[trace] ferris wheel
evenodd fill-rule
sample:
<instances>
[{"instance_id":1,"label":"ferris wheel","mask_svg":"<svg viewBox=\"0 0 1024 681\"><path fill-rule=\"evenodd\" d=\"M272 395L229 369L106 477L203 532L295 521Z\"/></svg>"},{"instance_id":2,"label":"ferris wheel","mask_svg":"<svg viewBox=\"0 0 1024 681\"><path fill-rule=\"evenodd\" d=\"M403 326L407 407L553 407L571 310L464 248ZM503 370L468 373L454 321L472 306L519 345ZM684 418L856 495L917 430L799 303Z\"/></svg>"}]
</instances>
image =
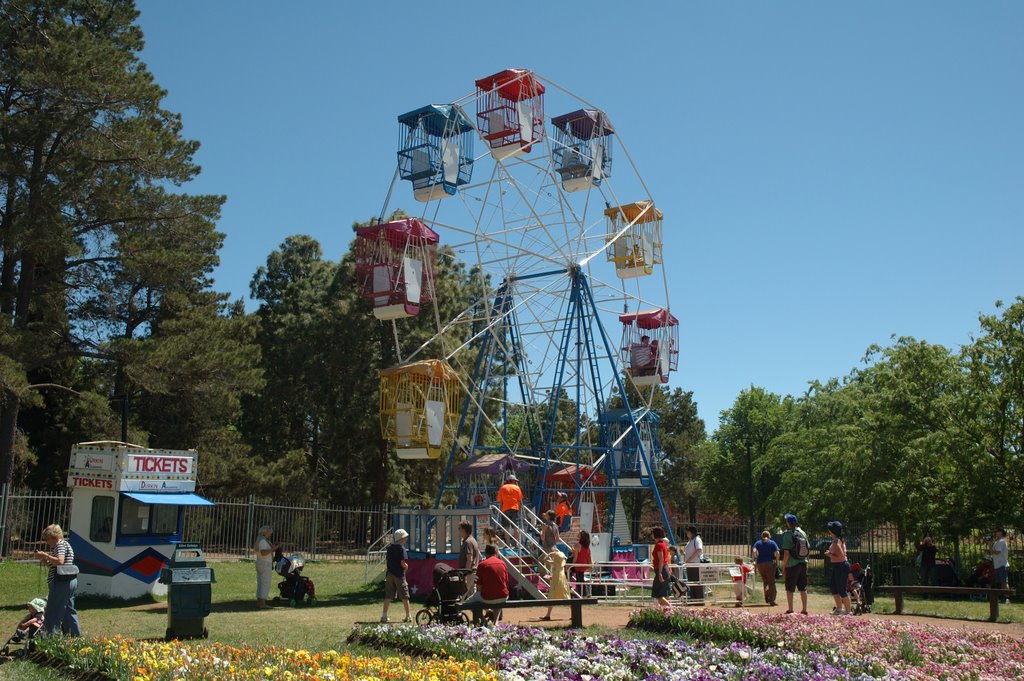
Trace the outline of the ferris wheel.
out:
<instances>
[{"instance_id":1,"label":"ferris wheel","mask_svg":"<svg viewBox=\"0 0 1024 681\"><path fill-rule=\"evenodd\" d=\"M672 532L653 475L661 459L657 415L650 411L651 395L678 368L678 321L670 311L663 248L662 215L607 113L553 82L527 70L508 69L475 81L475 90L449 104L424 106L399 116L398 163L379 222L357 230L356 267L361 294L372 302L374 316L391 326L400 363L381 375L381 429L402 459L437 459L445 468L436 503L455 498L459 507L486 504L506 471L516 471L534 508L548 508L555 492L565 491L578 503L601 499L598 523L622 523L621 492L627 489L651 490L668 531ZM463 261L478 295L464 311L443 319L433 304L438 253ZM425 342L403 338L403 319L432 314L436 332ZM392 201L408 205L408 197L422 206L417 216L383 223ZM546 119L545 107L559 113Z\"/></svg>"}]
</instances>

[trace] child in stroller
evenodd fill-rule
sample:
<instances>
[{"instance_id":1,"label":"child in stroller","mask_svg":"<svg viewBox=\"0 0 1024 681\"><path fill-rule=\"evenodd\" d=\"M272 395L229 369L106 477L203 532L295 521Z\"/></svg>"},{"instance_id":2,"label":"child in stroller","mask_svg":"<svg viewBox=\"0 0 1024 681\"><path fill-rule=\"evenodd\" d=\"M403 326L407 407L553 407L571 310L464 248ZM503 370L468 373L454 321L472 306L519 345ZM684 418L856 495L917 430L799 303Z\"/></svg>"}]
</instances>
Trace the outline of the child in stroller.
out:
<instances>
[{"instance_id":1,"label":"child in stroller","mask_svg":"<svg viewBox=\"0 0 1024 681\"><path fill-rule=\"evenodd\" d=\"M439 563L433 568L432 577L434 588L425 607L416 613L415 620L417 624L423 625L435 622L445 624L452 624L469 623L469 618L465 612L459 610L458 606L467 590L465 577L475 571L470 569L456 569L444 563Z\"/></svg>"},{"instance_id":2,"label":"child in stroller","mask_svg":"<svg viewBox=\"0 0 1024 681\"><path fill-rule=\"evenodd\" d=\"M46 606L46 600L41 598L34 598L28 604L28 612L19 622L16 626L15 632L0 651L0 655L5 656L11 655L11 644L19 644L33 639L36 634L42 627L44 619L44 613ZM24 650L18 652L18 656L24 655Z\"/></svg>"},{"instance_id":3,"label":"child in stroller","mask_svg":"<svg viewBox=\"0 0 1024 681\"><path fill-rule=\"evenodd\" d=\"M851 567L851 571L848 577L848 588L854 615L870 613L873 602L873 593L872 589L873 579L870 566L861 567L860 563L854 563Z\"/></svg>"},{"instance_id":4,"label":"child in stroller","mask_svg":"<svg viewBox=\"0 0 1024 681\"><path fill-rule=\"evenodd\" d=\"M275 603L285 599L293 607L305 603L311 606L315 600L315 586L313 581L301 574L305 564L303 556L299 553L294 553L288 556L284 556L282 551L279 547L275 554L275 570L285 579L278 584L280 596L274 598Z\"/></svg>"},{"instance_id":5,"label":"child in stroller","mask_svg":"<svg viewBox=\"0 0 1024 681\"><path fill-rule=\"evenodd\" d=\"M971 575L969 575L965 581L965 585L969 587L974 587L983 588L992 586L995 575L992 558L987 556L980 561ZM988 594L971 594L971 600L987 600Z\"/></svg>"},{"instance_id":6,"label":"child in stroller","mask_svg":"<svg viewBox=\"0 0 1024 681\"><path fill-rule=\"evenodd\" d=\"M965 581L966 586L983 588L991 586L995 575L992 559L989 557L984 557L978 564L972 574Z\"/></svg>"}]
</instances>

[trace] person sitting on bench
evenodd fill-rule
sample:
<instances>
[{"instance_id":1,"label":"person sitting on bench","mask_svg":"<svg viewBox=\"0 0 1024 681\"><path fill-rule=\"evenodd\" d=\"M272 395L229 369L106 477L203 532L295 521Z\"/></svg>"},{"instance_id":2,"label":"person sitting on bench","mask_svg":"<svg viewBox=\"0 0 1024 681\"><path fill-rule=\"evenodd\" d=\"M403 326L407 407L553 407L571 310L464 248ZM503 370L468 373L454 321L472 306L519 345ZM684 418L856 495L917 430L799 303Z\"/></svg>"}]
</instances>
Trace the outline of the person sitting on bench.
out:
<instances>
[{"instance_id":1,"label":"person sitting on bench","mask_svg":"<svg viewBox=\"0 0 1024 681\"><path fill-rule=\"evenodd\" d=\"M471 597L464 601L464 605L473 605L477 603L493 607L484 613L485 621L496 623L501 609L501 605L505 603L509 595L507 569L498 555L496 545L488 544L484 551L484 559L480 561L477 567L477 578L476 582L477 590Z\"/></svg>"}]
</instances>

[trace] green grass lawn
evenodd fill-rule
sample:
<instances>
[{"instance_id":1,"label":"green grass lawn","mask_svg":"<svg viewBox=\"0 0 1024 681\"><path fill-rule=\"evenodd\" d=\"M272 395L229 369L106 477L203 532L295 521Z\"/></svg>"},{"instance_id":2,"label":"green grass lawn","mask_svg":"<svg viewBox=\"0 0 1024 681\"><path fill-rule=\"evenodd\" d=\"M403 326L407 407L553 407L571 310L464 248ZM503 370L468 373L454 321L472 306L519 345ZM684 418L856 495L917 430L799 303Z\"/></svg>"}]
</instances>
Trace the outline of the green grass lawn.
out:
<instances>
[{"instance_id":1,"label":"green grass lawn","mask_svg":"<svg viewBox=\"0 0 1024 681\"><path fill-rule=\"evenodd\" d=\"M304 573L315 582L319 601L314 606L295 608L281 606L262 611L255 610L255 568L252 562L213 562L217 580L213 587L213 611L205 621L212 640L231 645L249 644L254 645L269 644L311 650L352 648L345 646L344 639L356 622L377 620L380 615L383 589L381 583L363 584L364 565L360 563L308 563ZM79 596L78 605L84 636L101 638L117 635L138 639L163 638L167 625L166 607L160 600L149 598L128 602ZM25 603L35 596L46 596L45 575L37 565L7 561L0 563L0 634L6 639L26 610ZM905 607L908 614L961 619L987 620L987 602L908 599ZM1000 607L1000 622L1024 622L1024 605L1013 604ZM827 612L831 607L830 597L816 590L811 596L811 612ZM874 612L882 614L894 612L893 598L878 598ZM47 676L14 677L12 665L0 665L0 681L10 678L52 678ZM392 617L401 617L401 604L392 604ZM394 651L369 651L356 648L353 652L387 654ZM601 632L603 627L590 626L595 633ZM414 601L413 612L420 607ZM272 593L276 592L276 577Z\"/></svg>"},{"instance_id":2,"label":"green grass lawn","mask_svg":"<svg viewBox=\"0 0 1024 681\"><path fill-rule=\"evenodd\" d=\"M361 621L375 621L380 617L383 589L380 583L363 585L364 567L363 563L308 563L303 573L315 582L318 602L312 607L291 608L286 605L259 611L255 608L255 568L253 562L212 562L215 572L212 614L205 620L211 639L231 645L247 643L252 645L271 644L310 650L338 649L344 647L344 640L354 623ZM83 634L89 637L110 637L117 635L140 639L163 638L167 626L167 614L163 599L146 598L128 602L87 597L77 598ZM36 596L46 597L45 576L36 564L0 562L0 633L6 638L25 611L27 601ZM401 616L401 604L397 604L398 610L391 613ZM272 594L277 593L275 578Z\"/></svg>"}]
</instances>

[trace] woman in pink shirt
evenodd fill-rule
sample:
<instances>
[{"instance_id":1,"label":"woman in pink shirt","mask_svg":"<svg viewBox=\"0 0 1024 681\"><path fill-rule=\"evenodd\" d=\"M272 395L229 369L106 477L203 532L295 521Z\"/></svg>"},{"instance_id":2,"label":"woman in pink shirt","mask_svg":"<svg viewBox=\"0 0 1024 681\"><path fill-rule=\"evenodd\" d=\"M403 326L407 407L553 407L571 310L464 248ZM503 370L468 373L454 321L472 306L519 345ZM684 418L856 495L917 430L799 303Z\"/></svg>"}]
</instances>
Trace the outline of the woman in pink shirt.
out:
<instances>
[{"instance_id":1,"label":"woman in pink shirt","mask_svg":"<svg viewBox=\"0 0 1024 681\"><path fill-rule=\"evenodd\" d=\"M852 615L851 601L848 590L848 579L851 567L847 557L846 546L843 536L844 530L842 523L838 521L830 521L827 525L832 541L826 554L831 563L830 588L835 604L832 614L837 615Z\"/></svg>"}]
</instances>

